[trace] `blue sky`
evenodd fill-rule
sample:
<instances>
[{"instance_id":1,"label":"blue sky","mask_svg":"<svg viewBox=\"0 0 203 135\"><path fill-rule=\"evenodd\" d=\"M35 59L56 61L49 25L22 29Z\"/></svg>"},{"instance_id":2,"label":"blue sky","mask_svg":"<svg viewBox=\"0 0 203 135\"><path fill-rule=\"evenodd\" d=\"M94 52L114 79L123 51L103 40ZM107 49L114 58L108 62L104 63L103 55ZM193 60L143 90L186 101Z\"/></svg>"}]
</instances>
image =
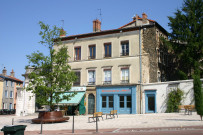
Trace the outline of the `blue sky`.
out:
<instances>
[{"instance_id":1,"label":"blue sky","mask_svg":"<svg viewBox=\"0 0 203 135\"><path fill-rule=\"evenodd\" d=\"M165 29L170 32L170 28L168 26L169 21L167 16L174 16L175 11L182 6L183 0L123 0L0 0L0 69L0 74L5 66L7 70L7 74L11 74L10 73L13 68L16 75L14 76L24 81L24 77L22 77L22 74L25 73L25 66L29 64L26 56L38 50L42 52L47 53L47 49L42 45L38 43L41 39L39 35L40 28L38 22L42 21L46 24L62 27L62 20L64 20L64 24L63 28L67 31L67 35L71 35L87 33L92 32L92 21L97 18L100 19L99 10L97 9L101 9L102 17L102 30L116 29L132 21L132 17L137 13L140 17L144 11L148 16L148 18L156 21Z\"/></svg>"}]
</instances>

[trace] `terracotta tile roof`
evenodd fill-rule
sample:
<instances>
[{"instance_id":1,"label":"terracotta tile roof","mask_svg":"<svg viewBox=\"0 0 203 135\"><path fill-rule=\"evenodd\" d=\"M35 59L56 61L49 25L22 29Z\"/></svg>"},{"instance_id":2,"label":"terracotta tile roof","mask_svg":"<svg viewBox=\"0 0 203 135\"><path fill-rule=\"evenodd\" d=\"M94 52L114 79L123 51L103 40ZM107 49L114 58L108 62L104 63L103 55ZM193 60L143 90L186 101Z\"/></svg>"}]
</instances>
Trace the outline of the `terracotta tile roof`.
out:
<instances>
[{"instance_id":1,"label":"terracotta tile roof","mask_svg":"<svg viewBox=\"0 0 203 135\"><path fill-rule=\"evenodd\" d=\"M6 76L8 75L4 76L3 74L0 74L0 80L1 78L4 79L10 79L14 81L21 82L23 83L23 81L14 77L10 76Z\"/></svg>"}]
</instances>

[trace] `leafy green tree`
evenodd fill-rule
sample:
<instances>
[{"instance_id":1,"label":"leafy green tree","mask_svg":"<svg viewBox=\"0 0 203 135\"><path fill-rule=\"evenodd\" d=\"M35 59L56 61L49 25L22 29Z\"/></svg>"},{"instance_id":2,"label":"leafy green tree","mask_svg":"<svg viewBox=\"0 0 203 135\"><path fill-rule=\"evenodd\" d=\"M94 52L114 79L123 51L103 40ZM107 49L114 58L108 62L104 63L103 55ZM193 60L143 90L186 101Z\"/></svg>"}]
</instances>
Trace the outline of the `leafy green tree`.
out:
<instances>
[{"instance_id":1,"label":"leafy green tree","mask_svg":"<svg viewBox=\"0 0 203 135\"><path fill-rule=\"evenodd\" d=\"M178 76L180 77L175 79L185 79L186 77L191 78L194 73L195 69L200 71L200 76L202 76L203 74L203 59L202 61L203 53L203 1L201 0L185 0L183 5L181 9L176 11L174 16L173 17L169 17L170 23L169 21L169 26L171 30L171 34L170 32L169 37L170 42L166 44L168 47L170 51L170 55L173 55L173 64L176 65L175 70L176 68L176 76L178 72Z\"/></svg>"},{"instance_id":2,"label":"leafy green tree","mask_svg":"<svg viewBox=\"0 0 203 135\"><path fill-rule=\"evenodd\" d=\"M202 86L199 75L199 71L196 71L193 78L194 78L193 82L194 86L194 90L195 102L195 106L198 116L199 114L202 122L203 110L203 97Z\"/></svg>"},{"instance_id":3,"label":"leafy green tree","mask_svg":"<svg viewBox=\"0 0 203 135\"><path fill-rule=\"evenodd\" d=\"M203 75L203 21L203 1L201 0L184 0L184 2L182 8L177 10L174 17L169 17L169 21L170 19L169 25L172 31L169 36L170 42L165 42L167 46L171 53L169 54L173 55L173 59L176 66L176 71L178 71L177 78L175 79L179 79L192 78L193 76L194 82L195 104L197 112L200 116L202 121L203 109L203 98L200 77L202 77Z\"/></svg>"},{"instance_id":4,"label":"leafy green tree","mask_svg":"<svg viewBox=\"0 0 203 135\"><path fill-rule=\"evenodd\" d=\"M51 29L49 25L45 25L43 22L39 22L41 29L40 33L38 34L40 35L42 39L41 44L46 46L49 50L49 54L50 55L46 56L42 53L38 51L27 56L29 63L33 68L34 66L34 70L29 76L30 80L31 80L29 85L27 88L28 91L30 91L36 95L36 101L38 104L45 105L50 105L52 111L54 109L53 107L54 103L58 104L57 103L64 99L69 99L69 96L61 96L61 93L66 92L70 90L73 82L76 80L76 76L72 70L71 72L71 68L68 64L68 60L69 56L66 47L62 45L62 43L59 36L60 35L60 31L61 29L55 26ZM52 47L59 45L61 46L57 51Z\"/></svg>"}]
</instances>

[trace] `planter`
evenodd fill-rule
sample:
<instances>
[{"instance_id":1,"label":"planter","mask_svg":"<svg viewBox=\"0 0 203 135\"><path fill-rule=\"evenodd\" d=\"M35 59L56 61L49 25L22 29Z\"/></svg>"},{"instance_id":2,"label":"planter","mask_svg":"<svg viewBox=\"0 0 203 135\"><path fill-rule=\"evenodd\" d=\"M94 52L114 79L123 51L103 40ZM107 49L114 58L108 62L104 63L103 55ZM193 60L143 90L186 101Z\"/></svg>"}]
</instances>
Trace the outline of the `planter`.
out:
<instances>
[{"instance_id":1,"label":"planter","mask_svg":"<svg viewBox=\"0 0 203 135\"><path fill-rule=\"evenodd\" d=\"M63 115L61 111L55 111L51 112L39 112L38 118L34 119L32 119L32 122L35 123L42 123L40 122L45 123L50 123L63 122L70 119L68 118L70 117L63 117Z\"/></svg>"}]
</instances>

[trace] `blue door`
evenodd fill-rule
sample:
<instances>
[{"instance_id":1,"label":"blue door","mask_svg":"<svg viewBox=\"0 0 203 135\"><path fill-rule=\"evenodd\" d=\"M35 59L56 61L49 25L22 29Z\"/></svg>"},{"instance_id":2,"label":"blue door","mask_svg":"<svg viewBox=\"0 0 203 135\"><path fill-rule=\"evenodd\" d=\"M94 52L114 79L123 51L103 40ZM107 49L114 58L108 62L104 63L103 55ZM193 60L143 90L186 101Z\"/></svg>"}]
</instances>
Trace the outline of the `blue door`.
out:
<instances>
[{"instance_id":1,"label":"blue door","mask_svg":"<svg viewBox=\"0 0 203 135\"><path fill-rule=\"evenodd\" d=\"M131 112L131 107L132 109L131 103L132 105L131 100L131 95L119 95L119 113L126 114L130 114Z\"/></svg>"},{"instance_id":2,"label":"blue door","mask_svg":"<svg viewBox=\"0 0 203 135\"><path fill-rule=\"evenodd\" d=\"M102 95L102 112L105 113L110 113L111 109L112 111L114 107L114 96L112 95Z\"/></svg>"},{"instance_id":3,"label":"blue door","mask_svg":"<svg viewBox=\"0 0 203 135\"><path fill-rule=\"evenodd\" d=\"M145 91L145 109L146 113L155 113L156 111L156 91Z\"/></svg>"}]
</instances>

